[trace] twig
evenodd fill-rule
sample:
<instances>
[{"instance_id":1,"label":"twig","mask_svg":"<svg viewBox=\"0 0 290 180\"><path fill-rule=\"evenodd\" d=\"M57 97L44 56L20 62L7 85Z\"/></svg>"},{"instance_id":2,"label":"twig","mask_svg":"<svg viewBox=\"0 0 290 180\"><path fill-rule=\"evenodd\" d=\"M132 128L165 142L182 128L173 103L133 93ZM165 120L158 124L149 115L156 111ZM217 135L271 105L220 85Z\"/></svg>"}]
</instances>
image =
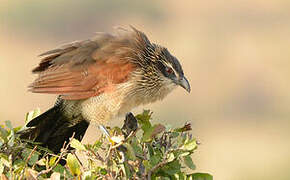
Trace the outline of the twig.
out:
<instances>
[{"instance_id":1,"label":"twig","mask_svg":"<svg viewBox=\"0 0 290 180\"><path fill-rule=\"evenodd\" d=\"M26 167L29 161L32 156L32 155L35 151L37 149L37 145L35 145L28 157L25 162L25 167ZM24 178L23 177L24 169L26 168L24 168L21 173L20 179ZM34 165L33 164L33 166L34 166ZM33 167L32 168L33 170Z\"/></svg>"},{"instance_id":2,"label":"twig","mask_svg":"<svg viewBox=\"0 0 290 180\"><path fill-rule=\"evenodd\" d=\"M28 157L25 162L25 165L27 165L27 164L31 158L33 153L34 153L37 148L37 145L35 145Z\"/></svg>"},{"instance_id":3,"label":"twig","mask_svg":"<svg viewBox=\"0 0 290 180\"><path fill-rule=\"evenodd\" d=\"M158 168L162 167L168 163L168 157L167 159L168 154L169 154L173 151L171 150L172 151L167 151L164 155L165 159L161 162L156 165L150 170L148 171L147 175L145 173L145 178L147 176L148 178L146 179L151 180L151 176L153 172L157 170Z\"/></svg>"},{"instance_id":4,"label":"twig","mask_svg":"<svg viewBox=\"0 0 290 180\"><path fill-rule=\"evenodd\" d=\"M105 161L107 162L111 154L112 150L113 150L124 144L127 140L128 142L128 139L132 137L134 134L135 136L135 133L139 130L137 129L136 131L132 131L126 138L119 143L113 146L110 146L109 151L108 149L108 154L106 156Z\"/></svg>"},{"instance_id":5,"label":"twig","mask_svg":"<svg viewBox=\"0 0 290 180\"><path fill-rule=\"evenodd\" d=\"M97 151L96 153L91 149L88 150L95 156L96 160L97 159L104 163L105 161L99 154Z\"/></svg>"},{"instance_id":6,"label":"twig","mask_svg":"<svg viewBox=\"0 0 290 180\"><path fill-rule=\"evenodd\" d=\"M112 150L115 149L120 146L126 142L128 142L126 141L136 133L134 132L138 132L137 131L133 131L125 138L127 139L125 139L119 143L113 146L112 145L110 149Z\"/></svg>"},{"instance_id":7,"label":"twig","mask_svg":"<svg viewBox=\"0 0 290 180\"><path fill-rule=\"evenodd\" d=\"M164 159L164 160L153 167L147 174L148 180L151 180L151 176L154 171L161 167L162 167L167 164L167 159ZM145 176L146 178L146 175Z\"/></svg>"},{"instance_id":8,"label":"twig","mask_svg":"<svg viewBox=\"0 0 290 180\"><path fill-rule=\"evenodd\" d=\"M64 152L68 149L64 148L66 149L62 150L60 155L53 166L52 165L49 169L43 170L37 174L37 177L42 176L40 175L46 174L53 170L57 165L64 155Z\"/></svg>"},{"instance_id":9,"label":"twig","mask_svg":"<svg viewBox=\"0 0 290 180\"><path fill-rule=\"evenodd\" d=\"M76 154L74 150L72 153L74 155L81 166L82 169L84 170L82 162L80 160Z\"/></svg>"},{"instance_id":10,"label":"twig","mask_svg":"<svg viewBox=\"0 0 290 180\"><path fill-rule=\"evenodd\" d=\"M67 151L67 150L69 147L71 141L74 137L75 133L73 133L72 138L71 136L69 143L68 141L67 145L65 141L61 150L61 153L53 166L52 165L49 169L43 170L37 174L37 177L42 176L40 175L46 174L53 170L57 165Z\"/></svg>"}]
</instances>

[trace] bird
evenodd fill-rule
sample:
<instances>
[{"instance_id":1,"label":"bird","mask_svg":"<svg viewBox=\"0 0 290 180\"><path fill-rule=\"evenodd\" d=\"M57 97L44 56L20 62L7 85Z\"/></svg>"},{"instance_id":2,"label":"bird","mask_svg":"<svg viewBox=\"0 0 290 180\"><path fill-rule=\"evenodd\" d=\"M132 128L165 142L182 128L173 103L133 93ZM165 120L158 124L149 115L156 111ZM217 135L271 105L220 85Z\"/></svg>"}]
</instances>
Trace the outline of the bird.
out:
<instances>
[{"instance_id":1,"label":"bird","mask_svg":"<svg viewBox=\"0 0 290 180\"><path fill-rule=\"evenodd\" d=\"M121 30L117 33L97 33L93 38L81 41L77 41L63 45L58 48L42 53L40 63L31 71L38 76L28 88L32 93L45 93L58 95L57 99L53 107L30 121L26 125L27 129L22 133L21 137L39 142L50 150L55 153L59 153L64 143L68 141L73 134L75 138L81 141L87 129L90 124L103 124L117 117L121 117L136 107L158 101L163 99L174 89L178 86L180 86L190 93L190 86L189 82L185 76L181 65L178 59L170 53L168 49L152 42L148 39L147 35L131 25L130 28Z\"/></svg>"}]
</instances>

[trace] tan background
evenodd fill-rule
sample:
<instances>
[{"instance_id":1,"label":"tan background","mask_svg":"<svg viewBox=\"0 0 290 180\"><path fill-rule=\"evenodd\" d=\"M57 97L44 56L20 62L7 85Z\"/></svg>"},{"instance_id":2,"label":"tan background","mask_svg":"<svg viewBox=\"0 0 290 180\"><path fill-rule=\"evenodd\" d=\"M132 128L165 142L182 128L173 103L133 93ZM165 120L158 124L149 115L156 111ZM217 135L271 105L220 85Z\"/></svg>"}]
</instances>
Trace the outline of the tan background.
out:
<instances>
[{"instance_id":1,"label":"tan background","mask_svg":"<svg viewBox=\"0 0 290 180\"><path fill-rule=\"evenodd\" d=\"M195 161L198 171L209 172L214 175L214 180L255 180L259 179L268 180L290 180L290 134L289 129L290 85L289 81L290 53L290 1L284 0L238 0L234 1L216 0L174 1L165 0L153 1L106 0L98 1L78 1L60 0L56 1L22 0L0 0L0 123L10 119L14 125L23 124L24 115L27 111L39 107L44 111L54 103L54 95L33 94L28 92L26 87L35 77L29 72L39 61L37 55L62 43L89 38L96 31L113 31L112 27L118 25L126 26L131 24L147 33L150 39L167 47L181 62L192 87L192 92L188 95L183 89L178 88L163 101L137 109L133 112L140 112L144 108L149 108L153 110L157 121L165 121L170 124L181 125L186 121L190 121L193 126L193 133L202 143L195 155ZM97 128L91 128L84 141L93 141L96 135Z\"/></svg>"}]
</instances>

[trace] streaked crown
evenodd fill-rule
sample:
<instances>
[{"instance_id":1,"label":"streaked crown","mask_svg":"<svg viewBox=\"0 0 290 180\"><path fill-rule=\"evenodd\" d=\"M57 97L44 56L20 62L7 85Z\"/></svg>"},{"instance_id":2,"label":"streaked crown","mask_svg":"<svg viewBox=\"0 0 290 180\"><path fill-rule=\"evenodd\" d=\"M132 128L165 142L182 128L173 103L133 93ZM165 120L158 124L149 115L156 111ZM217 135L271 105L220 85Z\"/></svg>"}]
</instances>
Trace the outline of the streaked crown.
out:
<instances>
[{"instance_id":1,"label":"streaked crown","mask_svg":"<svg viewBox=\"0 0 290 180\"><path fill-rule=\"evenodd\" d=\"M170 53L166 48L156 44L150 42L145 34L133 28L136 35L136 46L138 50L136 52L137 59L136 62L141 67L143 74L142 72L143 77L140 82L142 84L150 87L167 86L174 87L175 85L179 85L186 89L190 93L190 86L187 80L184 75L182 67L177 58L170 54Z\"/></svg>"}]
</instances>

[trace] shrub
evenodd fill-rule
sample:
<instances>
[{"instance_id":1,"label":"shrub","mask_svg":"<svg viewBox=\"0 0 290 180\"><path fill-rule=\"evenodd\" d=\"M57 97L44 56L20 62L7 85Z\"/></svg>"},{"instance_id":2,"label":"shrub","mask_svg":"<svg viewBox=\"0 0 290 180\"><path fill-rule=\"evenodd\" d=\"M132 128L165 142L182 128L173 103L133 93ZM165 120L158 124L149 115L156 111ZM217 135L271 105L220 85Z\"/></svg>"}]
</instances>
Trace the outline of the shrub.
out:
<instances>
[{"instance_id":1,"label":"shrub","mask_svg":"<svg viewBox=\"0 0 290 180\"><path fill-rule=\"evenodd\" d=\"M131 113L127 115L123 127L112 127L114 128L100 126L104 134L92 144L83 144L72 137L69 142L64 144L60 154L56 155L51 152L37 143L26 140L20 140L17 133L26 127L19 127L13 128L10 122L6 120L5 125L0 125L0 174L3 179L44 179L48 178L53 179L82 179L86 180L93 179L181 179L204 180L212 180L212 176L206 173L195 173L195 165L192 160L192 156L199 144L196 139L192 137L190 124L186 124L182 127L178 128L173 128L160 124L151 124L151 112L147 110L139 114L134 117ZM39 114L39 110L27 113L26 120L28 121Z\"/></svg>"}]
</instances>

